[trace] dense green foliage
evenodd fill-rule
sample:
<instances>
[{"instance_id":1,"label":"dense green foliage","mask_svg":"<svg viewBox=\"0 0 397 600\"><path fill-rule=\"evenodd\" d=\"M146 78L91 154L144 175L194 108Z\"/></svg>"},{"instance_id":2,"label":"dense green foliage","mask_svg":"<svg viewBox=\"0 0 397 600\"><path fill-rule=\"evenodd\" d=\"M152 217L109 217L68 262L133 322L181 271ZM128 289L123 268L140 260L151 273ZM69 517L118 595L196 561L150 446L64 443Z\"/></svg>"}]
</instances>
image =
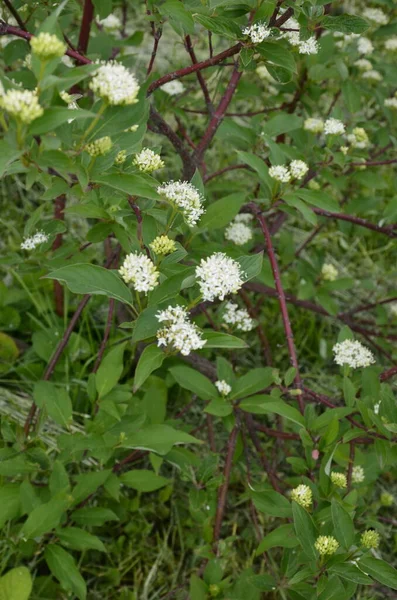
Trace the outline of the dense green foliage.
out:
<instances>
[{"instance_id":1,"label":"dense green foliage","mask_svg":"<svg viewBox=\"0 0 397 600\"><path fill-rule=\"evenodd\" d=\"M395 390L397 353L396 220L396 108L397 9L394 1L258 0L66 0L61 3L5 1L1 20L0 127L1 214L0 347L0 600L111 599L339 600L395 598L397 587L395 520L397 408Z\"/></svg>"}]
</instances>

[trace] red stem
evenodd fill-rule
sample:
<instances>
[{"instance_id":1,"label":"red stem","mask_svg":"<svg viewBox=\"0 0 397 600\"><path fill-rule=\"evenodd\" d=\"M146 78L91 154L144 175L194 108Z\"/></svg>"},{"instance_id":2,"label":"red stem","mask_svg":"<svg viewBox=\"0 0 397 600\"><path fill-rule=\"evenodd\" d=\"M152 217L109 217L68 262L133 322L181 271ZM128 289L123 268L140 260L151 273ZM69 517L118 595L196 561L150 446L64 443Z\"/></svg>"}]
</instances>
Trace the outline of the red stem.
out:
<instances>
[{"instance_id":1,"label":"red stem","mask_svg":"<svg viewBox=\"0 0 397 600\"><path fill-rule=\"evenodd\" d=\"M53 285L54 289L55 311L58 316L63 317L64 313L64 290L62 285L55 279ZM64 212L66 200L66 196L64 194L59 196L55 199L54 206L54 218L60 220L64 220ZM54 241L52 246L52 250L54 251L61 247L63 237L61 233L58 233Z\"/></svg>"},{"instance_id":2,"label":"red stem","mask_svg":"<svg viewBox=\"0 0 397 600\"><path fill-rule=\"evenodd\" d=\"M162 34L162 28L160 27L156 30L153 24L153 33L154 41L153 48L150 61L148 66L147 73L147 77L150 74L153 68L157 53L159 42L161 38Z\"/></svg>"},{"instance_id":3,"label":"red stem","mask_svg":"<svg viewBox=\"0 0 397 600\"><path fill-rule=\"evenodd\" d=\"M92 0L85 0L84 5L83 14L80 31L78 43L77 47L79 52L83 53L83 54L87 52L91 27L92 22L94 13L94 8Z\"/></svg>"},{"instance_id":4,"label":"red stem","mask_svg":"<svg viewBox=\"0 0 397 600\"><path fill-rule=\"evenodd\" d=\"M203 76L200 71L197 71L197 78L203 93L208 113L211 114L213 113L213 107L207 86ZM198 64L198 62L193 48L191 38L189 34L185 38L185 47L191 59L193 65Z\"/></svg>"}]
</instances>

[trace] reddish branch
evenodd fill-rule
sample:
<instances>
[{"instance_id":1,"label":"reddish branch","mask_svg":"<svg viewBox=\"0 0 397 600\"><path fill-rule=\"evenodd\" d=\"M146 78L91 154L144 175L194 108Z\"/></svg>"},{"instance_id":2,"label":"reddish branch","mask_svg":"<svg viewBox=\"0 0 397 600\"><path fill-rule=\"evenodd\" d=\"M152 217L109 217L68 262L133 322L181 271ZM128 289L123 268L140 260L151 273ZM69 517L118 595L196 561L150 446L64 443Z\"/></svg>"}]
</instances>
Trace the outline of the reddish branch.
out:
<instances>
[{"instance_id":1,"label":"reddish branch","mask_svg":"<svg viewBox=\"0 0 397 600\"><path fill-rule=\"evenodd\" d=\"M213 113L213 107L207 86L203 76L200 71L197 71L197 78L203 93L208 113L211 114ZM198 62L193 48L191 38L189 34L185 38L185 47L191 59L193 65L199 64Z\"/></svg>"},{"instance_id":2,"label":"reddish branch","mask_svg":"<svg viewBox=\"0 0 397 600\"><path fill-rule=\"evenodd\" d=\"M137 236L141 249L144 250L148 257L150 259L150 254L149 250L144 243L143 238L143 234L142 229L143 219L141 211L139 207L136 203L137 198L129 195L127 198L128 202L134 213L137 219Z\"/></svg>"},{"instance_id":3,"label":"reddish branch","mask_svg":"<svg viewBox=\"0 0 397 600\"><path fill-rule=\"evenodd\" d=\"M350 491L352 480L352 475L354 463L355 455L355 443L353 440L349 443L350 447L349 456L349 460L347 474L347 487L349 491Z\"/></svg>"},{"instance_id":4,"label":"reddish branch","mask_svg":"<svg viewBox=\"0 0 397 600\"><path fill-rule=\"evenodd\" d=\"M215 178L227 172L240 169L246 169L251 171L252 170L248 165L244 164L236 164L238 165L234 165L226 167L209 175L204 178L204 182L206 183Z\"/></svg>"},{"instance_id":5,"label":"reddish branch","mask_svg":"<svg viewBox=\"0 0 397 600\"><path fill-rule=\"evenodd\" d=\"M274 281L276 288L286 339L291 365L295 368L296 372L294 379L298 389L302 390L302 382L300 377L299 366L295 347L293 334L289 318L286 298L281 280L280 272L277 259L275 254L271 237L267 224L257 205L252 204L252 209L261 227L266 243L267 251L273 274ZM298 402L301 413L303 414L304 408L303 398L298 395Z\"/></svg>"},{"instance_id":6,"label":"reddish branch","mask_svg":"<svg viewBox=\"0 0 397 600\"><path fill-rule=\"evenodd\" d=\"M22 30L26 31L26 27L17 10L13 7L12 3L8 0L3 0L4 3L11 14L17 22L19 26Z\"/></svg>"},{"instance_id":7,"label":"reddish branch","mask_svg":"<svg viewBox=\"0 0 397 600\"><path fill-rule=\"evenodd\" d=\"M64 293L63 286L55 279L53 284L54 288L55 309L58 316L63 317L64 313ZM55 199L54 206L54 218L60 220L64 220L64 212L66 200L66 196L64 194L59 196ZM62 233L57 234L52 246L52 250L54 251L61 247L62 243Z\"/></svg>"},{"instance_id":8,"label":"reddish branch","mask_svg":"<svg viewBox=\"0 0 397 600\"><path fill-rule=\"evenodd\" d=\"M257 331L260 343L262 347L265 360L265 362L269 367L273 364L271 351L269 342L262 325L258 319ZM252 319L257 319L257 315L255 310L248 295L243 288L239 292L239 294L247 308L248 313Z\"/></svg>"},{"instance_id":9,"label":"reddish branch","mask_svg":"<svg viewBox=\"0 0 397 600\"><path fill-rule=\"evenodd\" d=\"M263 450L261 443L257 434L253 419L251 415L247 414L245 416L245 421L247 428L249 434L260 459L261 463L267 474L270 483L275 491L282 494L283 493L278 483L277 478L272 469L270 463L267 458Z\"/></svg>"},{"instance_id":10,"label":"reddish branch","mask_svg":"<svg viewBox=\"0 0 397 600\"><path fill-rule=\"evenodd\" d=\"M336 213L324 210L316 207L312 207L313 212L321 216L334 219L346 221L358 226L369 229L382 234L386 235L391 238L397 237L397 233L394 231L392 226L379 226L368 221L362 218L342 213Z\"/></svg>"},{"instance_id":11,"label":"reddish branch","mask_svg":"<svg viewBox=\"0 0 397 600\"><path fill-rule=\"evenodd\" d=\"M88 46L91 27L92 22L94 13L94 8L92 0L85 0L84 3L83 15L81 25L79 37L78 44L77 48L80 53L86 53Z\"/></svg>"},{"instance_id":12,"label":"reddish branch","mask_svg":"<svg viewBox=\"0 0 397 600\"><path fill-rule=\"evenodd\" d=\"M162 34L162 28L160 27L156 30L153 22L152 25L152 29L154 41L153 48L150 61L148 67L147 72L147 76L150 74L153 68L157 53L159 42L161 38Z\"/></svg>"},{"instance_id":13,"label":"reddish branch","mask_svg":"<svg viewBox=\"0 0 397 600\"><path fill-rule=\"evenodd\" d=\"M109 300L109 306L107 320L102 341L100 347L96 361L93 368L92 373L96 373L102 361L109 337L111 329L113 318L115 304L115 300L111 297Z\"/></svg>"},{"instance_id":14,"label":"reddish branch","mask_svg":"<svg viewBox=\"0 0 397 600\"><path fill-rule=\"evenodd\" d=\"M227 452L223 476L223 484L220 486L219 491L213 536L216 548L219 540L225 507L231 472L233 457L236 445L238 431L238 427L236 424L230 435L227 446Z\"/></svg>"}]
</instances>

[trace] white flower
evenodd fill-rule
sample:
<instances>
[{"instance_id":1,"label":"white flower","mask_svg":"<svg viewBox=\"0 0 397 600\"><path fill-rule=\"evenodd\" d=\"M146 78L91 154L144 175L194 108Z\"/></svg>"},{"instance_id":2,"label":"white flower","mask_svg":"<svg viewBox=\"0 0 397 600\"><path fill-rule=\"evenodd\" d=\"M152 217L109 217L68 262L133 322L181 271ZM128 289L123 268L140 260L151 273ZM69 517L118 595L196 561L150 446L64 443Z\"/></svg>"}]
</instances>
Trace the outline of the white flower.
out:
<instances>
[{"instance_id":1,"label":"white flower","mask_svg":"<svg viewBox=\"0 0 397 600\"><path fill-rule=\"evenodd\" d=\"M276 165L269 168L269 176L277 181L284 183L288 183L289 182L291 178L291 174L287 166L281 165Z\"/></svg>"},{"instance_id":2,"label":"white flower","mask_svg":"<svg viewBox=\"0 0 397 600\"><path fill-rule=\"evenodd\" d=\"M62 56L61 61L65 66L69 68L73 68L75 66L72 59L67 55L66 54Z\"/></svg>"},{"instance_id":3,"label":"white flower","mask_svg":"<svg viewBox=\"0 0 397 600\"><path fill-rule=\"evenodd\" d=\"M303 41L299 41L299 53L301 54L310 55L317 54L319 49L319 45L315 37L313 36L308 39Z\"/></svg>"},{"instance_id":4,"label":"white flower","mask_svg":"<svg viewBox=\"0 0 397 600\"><path fill-rule=\"evenodd\" d=\"M157 192L175 206L181 209L187 224L192 227L198 222L201 216L205 211L202 205L204 199L196 188L191 184L187 182L177 181L175 182L171 181L157 188Z\"/></svg>"},{"instance_id":5,"label":"white flower","mask_svg":"<svg viewBox=\"0 0 397 600\"><path fill-rule=\"evenodd\" d=\"M347 146L341 146L340 149L341 152L346 156L349 150L349 147Z\"/></svg>"},{"instance_id":6,"label":"white flower","mask_svg":"<svg viewBox=\"0 0 397 600\"><path fill-rule=\"evenodd\" d=\"M368 38L364 37L360 37L357 43L357 48L359 53L365 55L370 55L374 52L374 47L372 43Z\"/></svg>"},{"instance_id":7,"label":"white flower","mask_svg":"<svg viewBox=\"0 0 397 600\"><path fill-rule=\"evenodd\" d=\"M300 38L300 34L299 31L292 31L290 32L286 32L283 37L285 37L292 46L299 46L301 42Z\"/></svg>"},{"instance_id":8,"label":"white flower","mask_svg":"<svg viewBox=\"0 0 397 600\"><path fill-rule=\"evenodd\" d=\"M380 402L376 403L375 402L373 409L374 407L374 412L377 416L379 414L380 406Z\"/></svg>"},{"instance_id":9,"label":"white flower","mask_svg":"<svg viewBox=\"0 0 397 600\"><path fill-rule=\"evenodd\" d=\"M164 163L159 155L154 152L148 148L143 148L140 153L136 154L133 163L139 170L145 173L150 173L156 170L160 169L164 167Z\"/></svg>"},{"instance_id":10,"label":"white flower","mask_svg":"<svg viewBox=\"0 0 397 600\"><path fill-rule=\"evenodd\" d=\"M303 161L299 160L293 160L290 164L290 170L292 177L296 179L300 179L305 176L309 169L308 165Z\"/></svg>"},{"instance_id":11,"label":"white flower","mask_svg":"<svg viewBox=\"0 0 397 600\"><path fill-rule=\"evenodd\" d=\"M397 302L393 302L389 307L391 313L393 317L397 317Z\"/></svg>"},{"instance_id":12,"label":"white flower","mask_svg":"<svg viewBox=\"0 0 397 600\"><path fill-rule=\"evenodd\" d=\"M215 382L215 385L219 392L222 396L226 396L230 393L232 388L231 387L225 380L219 380Z\"/></svg>"},{"instance_id":13,"label":"white flower","mask_svg":"<svg viewBox=\"0 0 397 600\"><path fill-rule=\"evenodd\" d=\"M253 44L259 44L265 39L269 37L271 33L271 30L267 28L266 24L260 23L255 23L250 26L243 29L243 34L249 36Z\"/></svg>"},{"instance_id":14,"label":"white flower","mask_svg":"<svg viewBox=\"0 0 397 600\"><path fill-rule=\"evenodd\" d=\"M359 465L355 465L357 466L353 466L352 473L352 481L355 483L362 483L365 479L365 473L363 467Z\"/></svg>"},{"instance_id":15,"label":"white flower","mask_svg":"<svg viewBox=\"0 0 397 600\"><path fill-rule=\"evenodd\" d=\"M126 283L131 283L133 288L138 292L144 292L145 294L155 288L159 283L158 281L160 274L159 272L151 260L144 254L132 253L127 255L122 266L120 267L119 272Z\"/></svg>"},{"instance_id":16,"label":"white flower","mask_svg":"<svg viewBox=\"0 0 397 600\"><path fill-rule=\"evenodd\" d=\"M334 118L330 118L325 121L324 128L324 134L327 135L340 135L344 133L345 132L345 128L344 124L339 120Z\"/></svg>"},{"instance_id":17,"label":"white flower","mask_svg":"<svg viewBox=\"0 0 397 600\"><path fill-rule=\"evenodd\" d=\"M372 64L369 60L365 59L362 58L355 61L354 64L358 69L364 71L368 71L372 69Z\"/></svg>"},{"instance_id":18,"label":"white flower","mask_svg":"<svg viewBox=\"0 0 397 600\"><path fill-rule=\"evenodd\" d=\"M213 301L218 298L222 300L229 294L235 294L243 286L243 275L240 264L223 253L217 252L206 259L202 259L199 266L196 267L196 278L199 285L203 300Z\"/></svg>"},{"instance_id":19,"label":"white flower","mask_svg":"<svg viewBox=\"0 0 397 600\"><path fill-rule=\"evenodd\" d=\"M166 83L161 86L161 89L168 94L172 96L180 94L184 92L185 88L182 83L178 80L174 80Z\"/></svg>"},{"instance_id":20,"label":"white flower","mask_svg":"<svg viewBox=\"0 0 397 600\"><path fill-rule=\"evenodd\" d=\"M382 10L374 8L365 8L362 13L363 17L374 23L379 26L380 25L385 25L387 24L389 20L387 16Z\"/></svg>"},{"instance_id":21,"label":"white flower","mask_svg":"<svg viewBox=\"0 0 397 600\"><path fill-rule=\"evenodd\" d=\"M255 326L255 322L250 316L246 309L239 309L237 304L231 302L227 302L225 306L225 311L222 316L224 322L230 325L235 326L237 330L240 330L246 332L251 331Z\"/></svg>"},{"instance_id":22,"label":"white flower","mask_svg":"<svg viewBox=\"0 0 397 600\"><path fill-rule=\"evenodd\" d=\"M109 62L99 67L89 85L93 92L106 101L109 105L130 105L137 103L137 95L139 91L139 85L137 80L131 72L121 64L113 62Z\"/></svg>"},{"instance_id":23,"label":"white flower","mask_svg":"<svg viewBox=\"0 0 397 600\"><path fill-rule=\"evenodd\" d=\"M397 110L397 97L393 97L391 98L385 99L384 104L385 107L395 110Z\"/></svg>"},{"instance_id":24,"label":"white flower","mask_svg":"<svg viewBox=\"0 0 397 600\"><path fill-rule=\"evenodd\" d=\"M32 237L26 238L24 240L21 244L21 249L26 250L33 250L39 245L43 243L48 241L48 236L42 231L40 231L35 233Z\"/></svg>"},{"instance_id":25,"label":"white flower","mask_svg":"<svg viewBox=\"0 0 397 600\"><path fill-rule=\"evenodd\" d=\"M374 357L370 350L364 346L359 341L345 340L343 342L335 344L333 348L335 362L339 365L342 366L346 364L354 369L362 367L362 368L367 367L374 363L375 361Z\"/></svg>"},{"instance_id":26,"label":"white flower","mask_svg":"<svg viewBox=\"0 0 397 600\"><path fill-rule=\"evenodd\" d=\"M321 274L323 279L327 281L335 281L338 275L338 271L332 264L328 263L324 263L322 267Z\"/></svg>"},{"instance_id":27,"label":"white flower","mask_svg":"<svg viewBox=\"0 0 397 600\"><path fill-rule=\"evenodd\" d=\"M122 25L122 23L119 17L111 13L107 17L103 19L98 21L98 24L103 27L105 31L110 32L120 29L121 29Z\"/></svg>"},{"instance_id":28,"label":"white flower","mask_svg":"<svg viewBox=\"0 0 397 600\"><path fill-rule=\"evenodd\" d=\"M364 128L358 127L354 128L352 133L347 135L346 138L351 145L355 148L362 149L366 148L368 146L369 142L368 136Z\"/></svg>"},{"instance_id":29,"label":"white flower","mask_svg":"<svg viewBox=\"0 0 397 600\"><path fill-rule=\"evenodd\" d=\"M34 54L43 60L51 60L51 59L63 56L67 49L66 44L57 38L57 36L46 32L42 32L35 36L30 39L30 45Z\"/></svg>"},{"instance_id":30,"label":"white flower","mask_svg":"<svg viewBox=\"0 0 397 600\"><path fill-rule=\"evenodd\" d=\"M291 499L305 508L309 508L312 503L312 492L309 486L301 484L294 488L291 492Z\"/></svg>"},{"instance_id":31,"label":"white flower","mask_svg":"<svg viewBox=\"0 0 397 600\"><path fill-rule=\"evenodd\" d=\"M26 90L21 91L21 90L10 89L4 94L0 96L0 107L2 108L11 115L23 123L28 124L43 114L43 109L40 105L37 96L34 92Z\"/></svg>"},{"instance_id":32,"label":"white flower","mask_svg":"<svg viewBox=\"0 0 397 600\"><path fill-rule=\"evenodd\" d=\"M367 80L375 82L378 82L383 80L383 76L382 75L379 71L371 69L365 72L361 75L361 78Z\"/></svg>"},{"instance_id":33,"label":"white flower","mask_svg":"<svg viewBox=\"0 0 397 600\"><path fill-rule=\"evenodd\" d=\"M316 118L307 118L304 122L304 129L313 133L320 133L323 131L324 127L324 122L322 119Z\"/></svg>"},{"instance_id":34,"label":"white flower","mask_svg":"<svg viewBox=\"0 0 397 600\"><path fill-rule=\"evenodd\" d=\"M385 49L388 51L394 52L397 51L397 35L386 40L384 44Z\"/></svg>"},{"instance_id":35,"label":"white flower","mask_svg":"<svg viewBox=\"0 0 397 600\"><path fill-rule=\"evenodd\" d=\"M240 223L250 223L253 219L254 218L252 214L250 213L240 213L235 216L234 221Z\"/></svg>"},{"instance_id":36,"label":"white flower","mask_svg":"<svg viewBox=\"0 0 397 600\"><path fill-rule=\"evenodd\" d=\"M243 245L253 238L252 229L242 222L233 222L225 229L225 238L230 241L231 241L237 245Z\"/></svg>"},{"instance_id":37,"label":"white flower","mask_svg":"<svg viewBox=\"0 0 397 600\"><path fill-rule=\"evenodd\" d=\"M189 355L192 350L196 350L202 348L207 342L201 338L201 332L195 324L190 322L186 309L181 306L168 306L168 308L157 313L156 317L160 323L165 323L165 327L157 331L157 340L158 346L165 346L178 351L185 355Z\"/></svg>"}]
</instances>

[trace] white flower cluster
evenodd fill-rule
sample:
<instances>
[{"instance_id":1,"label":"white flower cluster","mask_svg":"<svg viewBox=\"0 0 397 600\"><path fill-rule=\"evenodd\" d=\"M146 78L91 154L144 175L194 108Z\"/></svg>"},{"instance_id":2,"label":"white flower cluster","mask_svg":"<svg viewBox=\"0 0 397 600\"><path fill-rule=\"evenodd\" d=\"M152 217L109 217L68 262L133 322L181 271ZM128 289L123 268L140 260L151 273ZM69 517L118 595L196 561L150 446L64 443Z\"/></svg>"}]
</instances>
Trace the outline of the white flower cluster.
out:
<instances>
[{"instance_id":1,"label":"white flower cluster","mask_svg":"<svg viewBox=\"0 0 397 600\"><path fill-rule=\"evenodd\" d=\"M290 162L289 168L283 165L276 165L269 168L269 176L274 179L280 182L284 183L288 183L292 179L299 179L303 178L309 169L308 165L304 161L298 160L294 160Z\"/></svg>"},{"instance_id":2,"label":"white flower cluster","mask_svg":"<svg viewBox=\"0 0 397 600\"><path fill-rule=\"evenodd\" d=\"M217 252L206 259L202 259L199 266L196 267L196 278L199 285L203 300L212 301L216 299L222 300L229 294L235 294L243 286L243 274L240 264L223 253Z\"/></svg>"},{"instance_id":3,"label":"white flower cluster","mask_svg":"<svg viewBox=\"0 0 397 600\"><path fill-rule=\"evenodd\" d=\"M117 15L110 13L107 17L103 19L98 21L98 24L107 32L113 32L122 28L122 23L120 19Z\"/></svg>"},{"instance_id":4,"label":"white flower cluster","mask_svg":"<svg viewBox=\"0 0 397 600\"><path fill-rule=\"evenodd\" d=\"M370 55L374 52L374 47L372 43L368 38L364 37L360 37L358 40L357 45L358 52L363 55Z\"/></svg>"},{"instance_id":5,"label":"white flower cluster","mask_svg":"<svg viewBox=\"0 0 397 600\"><path fill-rule=\"evenodd\" d=\"M97 157L102 156L108 153L111 149L113 145L110 136L105 136L98 139L84 146L84 150L92 157Z\"/></svg>"},{"instance_id":6,"label":"white flower cluster","mask_svg":"<svg viewBox=\"0 0 397 600\"><path fill-rule=\"evenodd\" d=\"M241 213L243 214L238 214L225 230L225 238L230 241L231 241L237 245L243 245L252 239L253 235L251 228L246 224L252 221L253 216L248 213Z\"/></svg>"},{"instance_id":7,"label":"white flower cluster","mask_svg":"<svg viewBox=\"0 0 397 600\"><path fill-rule=\"evenodd\" d=\"M161 86L161 89L169 95L174 96L174 95L178 95L184 92L185 88L182 83L178 80L174 80L166 83Z\"/></svg>"},{"instance_id":8,"label":"white flower cluster","mask_svg":"<svg viewBox=\"0 0 397 600\"><path fill-rule=\"evenodd\" d=\"M26 90L20 90L10 89L4 94L0 96L0 107L12 116L21 121L22 123L29 124L34 120L42 115L44 111L39 103L37 95L34 92Z\"/></svg>"},{"instance_id":9,"label":"white flower cluster","mask_svg":"<svg viewBox=\"0 0 397 600\"><path fill-rule=\"evenodd\" d=\"M230 393L232 388L231 387L225 380L219 380L215 382L215 385L221 395L225 397L226 396Z\"/></svg>"},{"instance_id":10,"label":"white flower cluster","mask_svg":"<svg viewBox=\"0 0 397 600\"><path fill-rule=\"evenodd\" d=\"M328 263L324 263L322 267L321 273L322 277L325 281L335 281L338 275L338 271L332 264Z\"/></svg>"},{"instance_id":11,"label":"white flower cluster","mask_svg":"<svg viewBox=\"0 0 397 600\"><path fill-rule=\"evenodd\" d=\"M375 24L379 26L381 25L385 25L387 24L389 20L387 16L381 9L371 8L368 7L363 10L362 16Z\"/></svg>"},{"instance_id":12,"label":"white flower cluster","mask_svg":"<svg viewBox=\"0 0 397 600\"><path fill-rule=\"evenodd\" d=\"M246 309L239 309L238 305L231 302L227 302L225 306L225 311L222 316L224 322L230 325L235 326L237 330L240 330L246 332L251 331L255 326L255 322L250 316Z\"/></svg>"},{"instance_id":13,"label":"white flower cluster","mask_svg":"<svg viewBox=\"0 0 397 600\"><path fill-rule=\"evenodd\" d=\"M131 283L133 288L138 292L143 292L146 294L154 289L158 285L158 281L160 274L159 272L151 260L144 254L132 253L127 255L122 266L120 267L119 272L123 279L127 283Z\"/></svg>"},{"instance_id":14,"label":"white flower cluster","mask_svg":"<svg viewBox=\"0 0 397 600\"><path fill-rule=\"evenodd\" d=\"M393 96L393 97L385 99L384 104L384 106L390 109L397 110L397 95Z\"/></svg>"},{"instance_id":15,"label":"white flower cluster","mask_svg":"<svg viewBox=\"0 0 397 600\"><path fill-rule=\"evenodd\" d=\"M122 65L114 62L110 62L100 66L96 72L89 85L90 89L110 105L129 105L137 103L137 95L139 91L139 85L137 80L133 74L126 68Z\"/></svg>"},{"instance_id":16,"label":"white flower cluster","mask_svg":"<svg viewBox=\"0 0 397 600\"><path fill-rule=\"evenodd\" d=\"M362 73L361 78L367 81L375 83L383 80L383 76L382 75L379 71L372 69Z\"/></svg>"},{"instance_id":17,"label":"white flower cluster","mask_svg":"<svg viewBox=\"0 0 397 600\"><path fill-rule=\"evenodd\" d=\"M344 124L339 120L334 118L330 118L325 121L324 126L324 134L327 135L340 135L344 133L345 132L345 128Z\"/></svg>"},{"instance_id":18,"label":"white flower cluster","mask_svg":"<svg viewBox=\"0 0 397 600\"><path fill-rule=\"evenodd\" d=\"M358 341L344 340L343 342L335 344L333 348L335 362L339 365L342 366L346 364L354 369L359 368L364 368L369 366L375 362L374 356L369 349L364 346Z\"/></svg>"},{"instance_id":19,"label":"white flower cluster","mask_svg":"<svg viewBox=\"0 0 397 600\"><path fill-rule=\"evenodd\" d=\"M368 136L364 128L357 127L353 129L352 133L347 135L346 138L353 148L364 149L368 146L369 142Z\"/></svg>"},{"instance_id":20,"label":"white flower cluster","mask_svg":"<svg viewBox=\"0 0 397 600\"><path fill-rule=\"evenodd\" d=\"M319 49L319 45L315 37L313 36L305 40L301 40L299 43L299 53L301 54L308 55L312 55L317 54Z\"/></svg>"},{"instance_id":21,"label":"white flower cluster","mask_svg":"<svg viewBox=\"0 0 397 600\"><path fill-rule=\"evenodd\" d=\"M264 23L255 23L250 26L243 29L243 34L249 36L253 44L258 44L262 42L262 41L270 36L271 32Z\"/></svg>"},{"instance_id":22,"label":"white flower cluster","mask_svg":"<svg viewBox=\"0 0 397 600\"><path fill-rule=\"evenodd\" d=\"M352 474L352 479L353 483L360 483L364 482L365 478L365 472L362 466L358 465L354 466L353 465Z\"/></svg>"},{"instance_id":23,"label":"white flower cluster","mask_svg":"<svg viewBox=\"0 0 397 600\"><path fill-rule=\"evenodd\" d=\"M387 51L396 52L397 50L397 36L393 36L395 37L390 38L385 41L384 46Z\"/></svg>"},{"instance_id":24,"label":"white flower cluster","mask_svg":"<svg viewBox=\"0 0 397 600\"><path fill-rule=\"evenodd\" d=\"M202 205L204 199L196 188L191 184L187 182L177 181L171 181L157 188L158 193L176 207L181 209L186 223L191 227L195 226L201 216L205 211Z\"/></svg>"},{"instance_id":25,"label":"white flower cluster","mask_svg":"<svg viewBox=\"0 0 397 600\"><path fill-rule=\"evenodd\" d=\"M21 244L21 249L26 250L33 250L39 245L43 243L48 241L48 236L42 231L40 231L35 233L32 237L25 238L23 242Z\"/></svg>"},{"instance_id":26,"label":"white flower cluster","mask_svg":"<svg viewBox=\"0 0 397 600\"><path fill-rule=\"evenodd\" d=\"M304 129L307 131L314 133L321 133L324 129L324 122L322 119L318 118L307 118L304 122Z\"/></svg>"},{"instance_id":27,"label":"white flower cluster","mask_svg":"<svg viewBox=\"0 0 397 600\"><path fill-rule=\"evenodd\" d=\"M156 314L158 321L166 325L156 333L158 346L165 346L181 352L184 356L189 355L192 350L201 349L207 342L201 338L201 332L195 324L190 322L187 311L184 307L178 306L173 307L169 306L168 308Z\"/></svg>"},{"instance_id":28,"label":"white flower cluster","mask_svg":"<svg viewBox=\"0 0 397 600\"><path fill-rule=\"evenodd\" d=\"M30 39L30 45L34 54L43 60L50 60L54 58L61 57L65 53L67 48L65 44L54 35L46 32L42 32L37 36L35 36Z\"/></svg>"},{"instance_id":29,"label":"white flower cluster","mask_svg":"<svg viewBox=\"0 0 397 600\"><path fill-rule=\"evenodd\" d=\"M148 148L143 148L140 153L136 154L133 163L139 170L145 173L150 173L156 170L160 169L164 167L164 163L159 155L155 153L155 152Z\"/></svg>"},{"instance_id":30,"label":"white flower cluster","mask_svg":"<svg viewBox=\"0 0 397 600\"><path fill-rule=\"evenodd\" d=\"M355 61L354 64L359 70L364 71L368 71L372 69L372 64L369 60L362 58Z\"/></svg>"},{"instance_id":31,"label":"white flower cluster","mask_svg":"<svg viewBox=\"0 0 397 600\"><path fill-rule=\"evenodd\" d=\"M313 54L317 54L319 49L319 45L314 35L306 40L301 40L299 31L286 31L282 36L293 46L297 47L300 54L310 55ZM298 22L293 18L289 18L284 25L285 28L299 30L300 26Z\"/></svg>"}]
</instances>

